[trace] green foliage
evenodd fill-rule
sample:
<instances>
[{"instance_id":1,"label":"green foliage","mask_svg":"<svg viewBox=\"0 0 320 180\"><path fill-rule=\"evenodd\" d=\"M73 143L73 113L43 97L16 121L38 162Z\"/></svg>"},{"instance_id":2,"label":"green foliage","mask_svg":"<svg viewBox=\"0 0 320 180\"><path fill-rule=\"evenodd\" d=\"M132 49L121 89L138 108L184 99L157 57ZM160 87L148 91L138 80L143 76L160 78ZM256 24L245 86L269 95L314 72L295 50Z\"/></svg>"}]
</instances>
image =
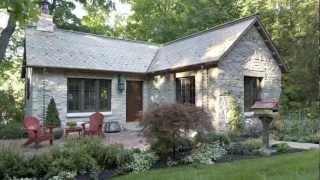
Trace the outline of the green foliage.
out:
<instances>
[{"instance_id":1,"label":"green foliage","mask_svg":"<svg viewBox=\"0 0 320 180\"><path fill-rule=\"evenodd\" d=\"M11 62L3 61L5 62L0 62L0 100L1 98L0 105L0 124L9 122L10 121L16 121L21 122L23 117L23 97L24 91L23 87L23 82L20 77L21 69L21 64L23 63L16 61Z\"/></svg>"},{"instance_id":2,"label":"green foliage","mask_svg":"<svg viewBox=\"0 0 320 180\"><path fill-rule=\"evenodd\" d=\"M99 152L101 153L96 156L96 159L99 165L104 169L125 169L124 165L131 161L132 157L131 158L131 153L127 150L124 149L122 145L110 145L105 147L104 147L103 151Z\"/></svg>"},{"instance_id":3,"label":"green foliage","mask_svg":"<svg viewBox=\"0 0 320 180\"><path fill-rule=\"evenodd\" d=\"M231 131L233 131L235 133L240 133L240 132L243 128L244 124L242 114L240 105L237 100L234 96L230 96L231 100L230 105L229 118L229 123Z\"/></svg>"},{"instance_id":4,"label":"green foliage","mask_svg":"<svg viewBox=\"0 0 320 180\"><path fill-rule=\"evenodd\" d=\"M154 153L150 152L137 151L133 151L132 156L132 160L125 166L127 166L127 170L134 173L137 173L145 171L151 169L151 168L155 163L157 159L156 155Z\"/></svg>"},{"instance_id":5,"label":"green foliage","mask_svg":"<svg viewBox=\"0 0 320 180\"><path fill-rule=\"evenodd\" d=\"M24 159L21 153L18 151L11 148L5 147L1 147L0 152L0 179L4 179L7 177L20 176L23 172L23 163Z\"/></svg>"},{"instance_id":6,"label":"green foliage","mask_svg":"<svg viewBox=\"0 0 320 180\"><path fill-rule=\"evenodd\" d=\"M126 167L133 159L131 151L124 149L122 145L104 145L101 140L101 139L89 137L90 138L83 138L79 140L71 140L67 141L63 148L58 148L54 151L53 156L54 156L53 169L54 174L64 169L70 172L84 173L88 173L93 172L99 169L117 169L120 171L125 171L130 170ZM80 155L82 157L76 157Z\"/></svg>"},{"instance_id":7,"label":"green foliage","mask_svg":"<svg viewBox=\"0 0 320 180\"><path fill-rule=\"evenodd\" d=\"M208 132L210 133L202 134L200 133L196 135L194 139L195 143L195 144L202 143L209 144L213 144L218 142L222 146L231 144L230 143L230 139L228 135L220 133L212 132Z\"/></svg>"},{"instance_id":8,"label":"green foliage","mask_svg":"<svg viewBox=\"0 0 320 180\"><path fill-rule=\"evenodd\" d=\"M218 165L208 165L186 166L181 166L154 170L139 174L134 174L113 178L116 180L164 180L215 180L286 180L301 180L318 179L319 173L318 167L319 161L319 153L318 149L313 151L307 151L299 153L294 153L265 158L260 158L249 160L245 160L228 163L222 163Z\"/></svg>"},{"instance_id":9,"label":"green foliage","mask_svg":"<svg viewBox=\"0 0 320 180\"><path fill-rule=\"evenodd\" d=\"M2 0L0 3L0 9L5 9L10 15L14 16L14 18L19 24L20 25L24 26L28 24L31 21L33 21L37 19L37 15L39 14L39 10L38 1L34 0Z\"/></svg>"},{"instance_id":10,"label":"green foliage","mask_svg":"<svg viewBox=\"0 0 320 180\"><path fill-rule=\"evenodd\" d=\"M319 20L318 15L319 9L318 0L292 1L285 0L279 1L244 0L239 0L240 10L242 16L248 15L254 13L259 13L262 21L272 36L272 39L276 45L282 57L289 67L289 72L284 74L283 81L284 87L281 99L282 111L288 111L291 109L299 109L310 106L317 102L316 96L318 96L319 88L318 81L319 83L318 52L319 41L314 39L319 39L319 33L318 28Z\"/></svg>"},{"instance_id":11,"label":"green foliage","mask_svg":"<svg viewBox=\"0 0 320 180\"><path fill-rule=\"evenodd\" d=\"M218 143L213 143L215 144L202 144L198 147L193 150L191 156L189 157L187 157L187 159L189 158L189 162L194 163L209 164L213 164L214 162L215 161L226 155L227 151Z\"/></svg>"},{"instance_id":12,"label":"green foliage","mask_svg":"<svg viewBox=\"0 0 320 180\"><path fill-rule=\"evenodd\" d=\"M80 0L73 1L65 0L57 0L50 4L50 12L53 16L53 20L57 27L65 29L69 29L79 31L105 35L112 35L113 31L107 23L110 11L115 9L114 4L111 0L92 0L94 1ZM75 2L79 3L82 7L86 14L81 18L74 14L74 10L76 9L76 4Z\"/></svg>"},{"instance_id":13,"label":"green foliage","mask_svg":"<svg viewBox=\"0 0 320 180\"><path fill-rule=\"evenodd\" d=\"M48 179L51 180L63 180L61 179L66 180L74 180L76 176L76 172L61 171L60 173L59 171L59 174Z\"/></svg>"},{"instance_id":14,"label":"green foliage","mask_svg":"<svg viewBox=\"0 0 320 180\"><path fill-rule=\"evenodd\" d=\"M175 161L177 151L184 149L185 145L192 144L188 138L188 133L192 131L195 132L204 132L212 130L211 118L210 118L209 114L204 111L200 108L193 105L183 104L165 104L158 107L147 112L143 115L143 119L141 124L144 128L144 134L147 139L151 144L151 149L155 151L160 157L166 159L170 156Z\"/></svg>"},{"instance_id":15,"label":"green foliage","mask_svg":"<svg viewBox=\"0 0 320 180\"><path fill-rule=\"evenodd\" d=\"M67 122L66 125L71 128L73 128L77 126L77 123L75 122Z\"/></svg>"},{"instance_id":16,"label":"green foliage","mask_svg":"<svg viewBox=\"0 0 320 180\"><path fill-rule=\"evenodd\" d=\"M273 132L275 136L276 137L281 140L288 141L308 142L309 143L319 143L319 137L318 132L319 134L320 121L319 116L315 115L318 113L316 108L314 111L313 108L308 108L308 111L293 112L289 113L286 115L282 115L278 123L280 124Z\"/></svg>"},{"instance_id":17,"label":"green foliage","mask_svg":"<svg viewBox=\"0 0 320 180\"><path fill-rule=\"evenodd\" d=\"M235 1L231 0L214 0L210 1L206 0L199 1L181 0L165 0L161 1L139 0L128 0L134 12L129 18L123 35L133 39L143 40L160 43L164 43L197 31L206 29L215 25L225 22L238 16L237 13L238 13Z\"/></svg>"},{"instance_id":18,"label":"green foliage","mask_svg":"<svg viewBox=\"0 0 320 180\"><path fill-rule=\"evenodd\" d=\"M228 153L234 155L260 155L260 150L263 146L262 140L260 139L256 139L250 138L243 141L232 143L231 142L230 146L228 150Z\"/></svg>"},{"instance_id":19,"label":"green foliage","mask_svg":"<svg viewBox=\"0 0 320 180\"><path fill-rule=\"evenodd\" d=\"M58 111L57 112L56 104L54 100L54 98L51 98L49 103L48 106L46 116L45 122L44 122L46 126L51 126L60 127L61 124Z\"/></svg>"},{"instance_id":20,"label":"green foliage","mask_svg":"<svg viewBox=\"0 0 320 180\"><path fill-rule=\"evenodd\" d=\"M23 127L21 122L9 122L8 124L4 124L0 125L0 139L19 139L27 137L27 135Z\"/></svg>"},{"instance_id":21,"label":"green foliage","mask_svg":"<svg viewBox=\"0 0 320 180\"><path fill-rule=\"evenodd\" d=\"M41 178L46 176L49 170L50 165L52 158L47 154L43 154L39 155L35 155L31 157L25 157L23 161L21 162L24 164L23 171L23 177L28 177Z\"/></svg>"},{"instance_id":22,"label":"green foliage","mask_svg":"<svg viewBox=\"0 0 320 180\"><path fill-rule=\"evenodd\" d=\"M98 166L94 158L89 155L83 148L84 147L70 147L66 148L60 149L55 149L52 154L53 158L53 161L51 162L50 169L50 173L55 174L57 174L62 171L77 172L77 174L79 174L92 173L98 169Z\"/></svg>"},{"instance_id":23,"label":"green foliage","mask_svg":"<svg viewBox=\"0 0 320 180\"><path fill-rule=\"evenodd\" d=\"M289 145L286 143L282 143L274 145L275 149L276 147L277 152L284 153L288 152L290 149Z\"/></svg>"}]
</instances>

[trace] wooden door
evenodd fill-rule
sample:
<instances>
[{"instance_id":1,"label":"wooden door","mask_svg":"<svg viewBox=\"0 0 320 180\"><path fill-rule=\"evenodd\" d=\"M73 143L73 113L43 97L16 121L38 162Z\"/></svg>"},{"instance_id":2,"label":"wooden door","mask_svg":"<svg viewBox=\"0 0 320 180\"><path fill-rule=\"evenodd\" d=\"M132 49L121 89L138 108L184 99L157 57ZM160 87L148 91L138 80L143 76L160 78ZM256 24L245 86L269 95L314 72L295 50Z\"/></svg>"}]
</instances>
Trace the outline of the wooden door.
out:
<instances>
[{"instance_id":1,"label":"wooden door","mask_svg":"<svg viewBox=\"0 0 320 180\"><path fill-rule=\"evenodd\" d=\"M143 82L141 81L127 81L126 84L126 121L128 122L132 122L139 121L143 106L142 105L143 101L142 92L142 88Z\"/></svg>"}]
</instances>

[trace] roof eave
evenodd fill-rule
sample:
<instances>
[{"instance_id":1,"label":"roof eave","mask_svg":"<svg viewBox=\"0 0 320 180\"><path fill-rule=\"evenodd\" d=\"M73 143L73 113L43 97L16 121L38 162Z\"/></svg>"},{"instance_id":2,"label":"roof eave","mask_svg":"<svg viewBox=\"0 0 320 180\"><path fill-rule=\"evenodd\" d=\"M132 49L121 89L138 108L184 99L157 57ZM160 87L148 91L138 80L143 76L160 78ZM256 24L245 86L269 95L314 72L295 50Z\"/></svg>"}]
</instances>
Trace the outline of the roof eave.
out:
<instances>
[{"instance_id":1,"label":"roof eave","mask_svg":"<svg viewBox=\"0 0 320 180\"><path fill-rule=\"evenodd\" d=\"M263 35L265 39L264 40L265 44L268 46L272 53L272 55L277 61L282 73L287 73L288 71L288 67L281 57L276 47L269 34L266 30L264 26L261 22L260 18L257 15L257 19L255 23L254 24L257 29L261 35Z\"/></svg>"},{"instance_id":2,"label":"roof eave","mask_svg":"<svg viewBox=\"0 0 320 180\"><path fill-rule=\"evenodd\" d=\"M88 71L103 72L109 73L124 74L128 74L143 75L147 73L143 72L134 72L126 71L110 70L97 69L83 68L74 68L66 67L50 66L34 65L26 65L26 67L35 68L42 68L51 69L68 70L84 71Z\"/></svg>"},{"instance_id":3,"label":"roof eave","mask_svg":"<svg viewBox=\"0 0 320 180\"><path fill-rule=\"evenodd\" d=\"M168 73L173 73L187 71L197 70L203 68L207 68L216 67L218 65L218 61L212 61L208 62L195 64L190 65L181 67L171 68L166 69L162 70L151 71L147 72L147 75L158 75Z\"/></svg>"}]
</instances>

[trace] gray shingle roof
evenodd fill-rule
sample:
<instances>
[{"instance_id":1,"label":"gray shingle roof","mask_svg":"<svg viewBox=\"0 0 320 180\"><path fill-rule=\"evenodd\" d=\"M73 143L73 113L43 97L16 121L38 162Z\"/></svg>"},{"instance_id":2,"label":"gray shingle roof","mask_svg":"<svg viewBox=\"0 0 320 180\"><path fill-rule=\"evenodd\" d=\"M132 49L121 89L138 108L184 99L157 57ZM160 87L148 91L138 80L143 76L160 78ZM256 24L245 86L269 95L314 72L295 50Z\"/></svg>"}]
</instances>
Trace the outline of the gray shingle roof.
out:
<instances>
[{"instance_id":1,"label":"gray shingle roof","mask_svg":"<svg viewBox=\"0 0 320 180\"><path fill-rule=\"evenodd\" d=\"M149 44L151 43L123 40L103 37L90 34L56 29L54 32L48 32L38 31L33 28L26 29L26 66L47 67L80 69L113 71L139 73L157 72L199 64L218 61L234 44L246 31L253 24L259 19L255 15L235 21L201 32L161 45Z\"/></svg>"},{"instance_id":2,"label":"gray shingle roof","mask_svg":"<svg viewBox=\"0 0 320 180\"><path fill-rule=\"evenodd\" d=\"M217 28L205 31L205 32L192 35L192 37L188 37L174 41L164 45L159 51L160 51L155 59L152 63L149 69L150 72L159 71L169 69L177 68L191 65L203 63L214 61L218 61L220 58L229 48L240 36L255 20L255 18L249 18L247 20L224 27L221 28L217 27Z\"/></svg>"},{"instance_id":3,"label":"gray shingle roof","mask_svg":"<svg viewBox=\"0 0 320 180\"><path fill-rule=\"evenodd\" d=\"M27 66L64 68L81 69L112 71L140 73L145 73L159 47L155 45L144 43L140 43L97 36L85 33L79 33L57 29L53 32L48 32L38 31L34 28L28 28L26 31L26 52Z\"/></svg>"}]
</instances>

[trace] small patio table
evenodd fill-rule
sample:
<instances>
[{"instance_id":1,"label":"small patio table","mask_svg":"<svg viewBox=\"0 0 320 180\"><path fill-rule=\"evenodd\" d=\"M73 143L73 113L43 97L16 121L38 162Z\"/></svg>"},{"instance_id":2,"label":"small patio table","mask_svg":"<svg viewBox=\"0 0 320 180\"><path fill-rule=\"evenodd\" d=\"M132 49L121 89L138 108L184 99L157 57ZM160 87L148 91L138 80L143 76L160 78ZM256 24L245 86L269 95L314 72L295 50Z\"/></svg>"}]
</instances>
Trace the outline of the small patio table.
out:
<instances>
[{"instance_id":1,"label":"small patio table","mask_svg":"<svg viewBox=\"0 0 320 180\"><path fill-rule=\"evenodd\" d=\"M67 127L69 128L65 128L65 134L66 138L69 134L69 133L78 132L79 136L80 137L82 133L82 127Z\"/></svg>"}]
</instances>

